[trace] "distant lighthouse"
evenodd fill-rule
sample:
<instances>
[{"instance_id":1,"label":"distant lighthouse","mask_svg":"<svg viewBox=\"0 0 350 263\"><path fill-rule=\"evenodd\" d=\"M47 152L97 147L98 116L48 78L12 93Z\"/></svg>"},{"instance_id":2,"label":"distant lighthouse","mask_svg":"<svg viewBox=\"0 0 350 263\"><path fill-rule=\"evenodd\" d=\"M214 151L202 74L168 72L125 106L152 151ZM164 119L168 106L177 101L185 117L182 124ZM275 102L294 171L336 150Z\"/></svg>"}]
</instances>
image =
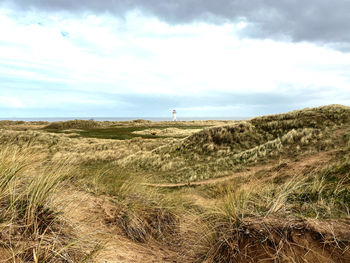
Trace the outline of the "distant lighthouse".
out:
<instances>
[{"instance_id":1,"label":"distant lighthouse","mask_svg":"<svg viewBox=\"0 0 350 263\"><path fill-rule=\"evenodd\" d=\"M176 121L176 111L175 108L172 112L172 121Z\"/></svg>"}]
</instances>

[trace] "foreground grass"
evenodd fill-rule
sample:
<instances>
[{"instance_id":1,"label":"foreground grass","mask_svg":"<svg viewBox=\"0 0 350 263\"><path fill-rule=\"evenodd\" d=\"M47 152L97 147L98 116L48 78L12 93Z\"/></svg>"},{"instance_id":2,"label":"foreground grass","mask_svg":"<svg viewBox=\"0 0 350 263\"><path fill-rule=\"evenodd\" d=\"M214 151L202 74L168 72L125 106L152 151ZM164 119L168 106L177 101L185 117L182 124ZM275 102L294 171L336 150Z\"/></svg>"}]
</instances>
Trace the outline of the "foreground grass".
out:
<instances>
[{"instance_id":1,"label":"foreground grass","mask_svg":"<svg viewBox=\"0 0 350 263\"><path fill-rule=\"evenodd\" d=\"M20 148L14 145L3 145L0 151L0 229L1 236L0 251L0 262L80 262L79 258L84 258L84 254L77 245L73 230L60 219L58 212L50 208L50 203L54 194L69 174L66 163L64 161L55 165L44 166L40 164L43 160L43 156L39 153L34 151L29 148Z\"/></svg>"}]
</instances>

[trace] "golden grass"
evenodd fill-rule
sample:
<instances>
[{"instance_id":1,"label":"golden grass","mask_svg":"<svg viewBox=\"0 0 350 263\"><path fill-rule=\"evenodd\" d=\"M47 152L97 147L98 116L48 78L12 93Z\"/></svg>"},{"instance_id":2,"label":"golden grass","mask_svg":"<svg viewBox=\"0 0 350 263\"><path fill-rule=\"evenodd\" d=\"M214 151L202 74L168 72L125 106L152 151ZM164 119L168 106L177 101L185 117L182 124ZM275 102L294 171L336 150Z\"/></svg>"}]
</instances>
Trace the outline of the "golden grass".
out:
<instances>
[{"instance_id":1,"label":"golden grass","mask_svg":"<svg viewBox=\"0 0 350 263\"><path fill-rule=\"evenodd\" d=\"M69 228L62 228L62 223L57 218L57 212L51 210L49 205L52 194L57 188L67 173L63 165L46 167L41 167L40 162L43 161L42 156L33 150L26 148L20 148L14 145L7 145L0 150L0 191L1 247L5 256L0 255L0 260L7 262L52 262L56 260L61 260L72 261L83 253L74 248L71 243L75 238Z\"/></svg>"},{"instance_id":2,"label":"golden grass","mask_svg":"<svg viewBox=\"0 0 350 263\"><path fill-rule=\"evenodd\" d=\"M308 152L330 149L334 146L333 141L324 139L330 137L329 132L323 132L318 129L305 128L307 129L292 130L282 136L246 150L237 152L230 149L215 151L209 154L204 151L202 154L194 152L181 154L181 150L178 150L181 142L166 145L149 152L139 152L117 161L118 166L125 167L142 170L146 170L155 172L159 171L164 174L163 178L169 182L176 183L198 181L227 175L235 171L239 170L244 166L264 161L264 160L286 155L297 152L301 155ZM205 144L203 149L207 149Z\"/></svg>"},{"instance_id":3,"label":"golden grass","mask_svg":"<svg viewBox=\"0 0 350 263\"><path fill-rule=\"evenodd\" d=\"M49 158L58 163L62 159L70 159L75 161L75 163L84 163L97 162L114 161L140 151L148 151L160 146L160 145L169 143L172 139L160 139L156 140L135 138L130 140L115 140L88 138L71 138L69 134L62 134L50 133L43 131L34 131L30 130L26 131L0 130L0 144L13 144L22 147L30 147L39 150L44 154L47 154Z\"/></svg>"}]
</instances>

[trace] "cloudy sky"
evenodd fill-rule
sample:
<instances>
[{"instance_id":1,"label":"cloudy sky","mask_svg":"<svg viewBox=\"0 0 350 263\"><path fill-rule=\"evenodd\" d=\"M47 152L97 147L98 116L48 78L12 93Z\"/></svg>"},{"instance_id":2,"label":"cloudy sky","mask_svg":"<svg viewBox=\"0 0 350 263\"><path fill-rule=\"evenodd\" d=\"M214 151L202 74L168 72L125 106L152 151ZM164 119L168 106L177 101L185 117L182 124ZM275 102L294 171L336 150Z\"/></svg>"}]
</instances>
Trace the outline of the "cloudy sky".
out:
<instances>
[{"instance_id":1,"label":"cloudy sky","mask_svg":"<svg viewBox=\"0 0 350 263\"><path fill-rule=\"evenodd\" d=\"M0 117L80 117L168 117L174 107L180 116L209 117L252 116L335 103L350 105L350 1L346 0L265 0L105 0L0 0Z\"/></svg>"}]
</instances>

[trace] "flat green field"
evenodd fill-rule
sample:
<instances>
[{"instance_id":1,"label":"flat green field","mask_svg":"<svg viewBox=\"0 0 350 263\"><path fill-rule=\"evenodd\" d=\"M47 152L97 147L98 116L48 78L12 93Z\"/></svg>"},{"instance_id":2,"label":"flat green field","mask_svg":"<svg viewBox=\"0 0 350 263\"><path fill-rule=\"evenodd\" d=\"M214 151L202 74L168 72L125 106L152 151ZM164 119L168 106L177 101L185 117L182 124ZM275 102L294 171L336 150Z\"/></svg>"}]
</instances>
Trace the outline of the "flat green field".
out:
<instances>
[{"instance_id":1,"label":"flat green field","mask_svg":"<svg viewBox=\"0 0 350 263\"><path fill-rule=\"evenodd\" d=\"M131 139L137 137L152 139L156 139L160 135L151 135L135 134L132 132L140 131L148 129L155 129L160 130L175 127L173 126L140 126L134 127L121 127L99 128L89 129L77 130L73 130L69 131L69 130L60 131L48 129L48 131L55 132L62 132L67 134L72 133L77 134L81 137L91 138L108 139L124 140ZM184 130L193 129L202 129L211 126L178 126L175 128ZM172 136L162 135L161 137L165 138L176 137L180 138L185 136L180 135L176 136Z\"/></svg>"}]
</instances>

